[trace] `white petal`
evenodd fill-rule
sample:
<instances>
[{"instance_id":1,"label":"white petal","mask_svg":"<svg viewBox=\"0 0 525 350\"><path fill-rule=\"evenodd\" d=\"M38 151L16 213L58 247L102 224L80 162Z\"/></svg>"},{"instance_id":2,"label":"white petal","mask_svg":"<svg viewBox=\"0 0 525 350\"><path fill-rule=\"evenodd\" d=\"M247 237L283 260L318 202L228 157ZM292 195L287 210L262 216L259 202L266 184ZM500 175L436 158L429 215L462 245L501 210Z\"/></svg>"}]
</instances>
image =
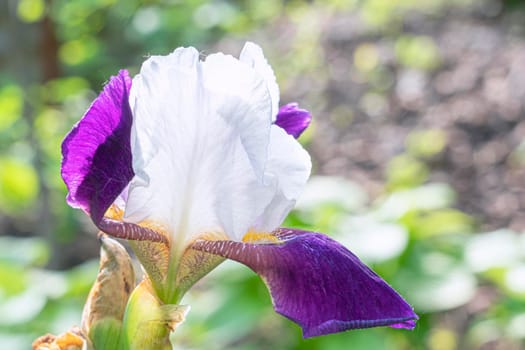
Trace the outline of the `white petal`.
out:
<instances>
[{"instance_id":1,"label":"white petal","mask_svg":"<svg viewBox=\"0 0 525 350\"><path fill-rule=\"evenodd\" d=\"M267 156L267 147L272 119L271 102L265 81L252 67L243 65L236 59L231 56L219 53L208 56L203 64L203 84L217 99L216 107L218 112L225 121L239 132L243 144L258 177L262 177L264 166Z\"/></svg>"},{"instance_id":2,"label":"white petal","mask_svg":"<svg viewBox=\"0 0 525 350\"><path fill-rule=\"evenodd\" d=\"M272 99L272 118L273 122L278 114L280 94L278 85L273 71L271 67L264 56L263 51L259 46L251 42L247 42L240 54L240 61L244 62L255 69L260 74L264 77Z\"/></svg>"},{"instance_id":3,"label":"white petal","mask_svg":"<svg viewBox=\"0 0 525 350\"><path fill-rule=\"evenodd\" d=\"M192 48L179 49L165 57L153 56L143 64L140 74L133 81L130 98L134 118L131 143L133 156L133 168L136 175L130 186L126 208L125 218L133 222L152 220L164 225L178 242L189 239L197 234L212 230L221 230L234 239L240 239L276 194L274 185L267 186L263 183L262 174L267 156L272 110L272 102L265 81L256 71L232 57L223 55L212 55L204 62L200 62L198 52Z\"/></svg>"},{"instance_id":4,"label":"white petal","mask_svg":"<svg viewBox=\"0 0 525 350\"><path fill-rule=\"evenodd\" d=\"M265 174L267 183L275 183L277 190L270 204L266 207L264 212L258 219L255 226L259 230L269 232L274 230L280 225L294 205L296 201L302 192L310 175L311 169L311 160L309 155L295 139L281 128L272 124L269 149L269 156Z\"/></svg>"}]
</instances>

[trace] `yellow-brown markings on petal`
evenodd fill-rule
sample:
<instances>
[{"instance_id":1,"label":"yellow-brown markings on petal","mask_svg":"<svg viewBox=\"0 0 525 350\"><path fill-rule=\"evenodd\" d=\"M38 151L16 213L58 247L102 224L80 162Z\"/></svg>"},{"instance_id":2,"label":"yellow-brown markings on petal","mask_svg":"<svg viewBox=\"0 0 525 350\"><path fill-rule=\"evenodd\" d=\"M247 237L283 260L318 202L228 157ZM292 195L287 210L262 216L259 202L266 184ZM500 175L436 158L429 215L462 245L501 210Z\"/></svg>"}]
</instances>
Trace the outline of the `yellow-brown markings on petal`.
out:
<instances>
[{"instance_id":1,"label":"yellow-brown markings on petal","mask_svg":"<svg viewBox=\"0 0 525 350\"><path fill-rule=\"evenodd\" d=\"M252 230L250 230L243 236L242 241L246 243L256 243L260 244L269 243L281 243L282 241L276 236L272 233L264 232L259 232Z\"/></svg>"},{"instance_id":2,"label":"yellow-brown markings on petal","mask_svg":"<svg viewBox=\"0 0 525 350\"><path fill-rule=\"evenodd\" d=\"M145 241L129 241L129 245L130 245L152 280L161 283L165 278L167 273L169 261L169 249L165 244L161 243Z\"/></svg>"},{"instance_id":3,"label":"yellow-brown markings on petal","mask_svg":"<svg viewBox=\"0 0 525 350\"><path fill-rule=\"evenodd\" d=\"M179 287L184 291L188 289L201 278L225 260L222 257L201 251L191 249L192 245L196 240L217 241L224 241L228 239L224 233L220 232L206 232L197 237L188 244L181 258L176 280Z\"/></svg>"},{"instance_id":4,"label":"yellow-brown markings on petal","mask_svg":"<svg viewBox=\"0 0 525 350\"><path fill-rule=\"evenodd\" d=\"M171 238L166 229L163 225L153 221L146 220L139 223L137 224L142 227L148 228L160 234L165 237L166 237L168 242L171 242L170 238Z\"/></svg>"},{"instance_id":5,"label":"yellow-brown markings on petal","mask_svg":"<svg viewBox=\"0 0 525 350\"><path fill-rule=\"evenodd\" d=\"M129 240L128 242L146 270L151 279L157 283L162 283L166 276L168 270L169 260L169 246L163 243L147 241L137 241ZM167 238L167 241L171 243L170 236L164 226L155 222L146 220L137 224L140 226L151 229ZM115 205L113 205L106 211L105 216L115 220L122 221L123 219L124 211Z\"/></svg>"},{"instance_id":6,"label":"yellow-brown markings on petal","mask_svg":"<svg viewBox=\"0 0 525 350\"><path fill-rule=\"evenodd\" d=\"M113 204L106 211L104 216L115 220L122 221L123 219L124 211L120 208L114 204Z\"/></svg>"}]
</instances>

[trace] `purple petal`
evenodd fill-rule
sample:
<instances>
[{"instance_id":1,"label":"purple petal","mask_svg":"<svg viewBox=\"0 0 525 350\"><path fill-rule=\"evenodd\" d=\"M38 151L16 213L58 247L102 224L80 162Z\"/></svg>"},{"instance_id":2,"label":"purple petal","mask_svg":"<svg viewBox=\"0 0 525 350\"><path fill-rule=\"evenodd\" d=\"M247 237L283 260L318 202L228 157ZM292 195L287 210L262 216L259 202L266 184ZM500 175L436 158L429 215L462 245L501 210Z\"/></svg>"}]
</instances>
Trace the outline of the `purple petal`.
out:
<instances>
[{"instance_id":1,"label":"purple petal","mask_svg":"<svg viewBox=\"0 0 525 350\"><path fill-rule=\"evenodd\" d=\"M67 198L68 203L73 207L82 209L89 214L98 228L114 237L140 241L149 241L167 243L167 238L154 230L131 223L127 223L110 219L104 217L105 212L126 187L134 175L132 167L132 158L130 140L132 117L128 99L132 81L126 70L121 70L117 76L111 77L109 82L79 122L66 137L62 145L62 177L69 191Z\"/></svg>"},{"instance_id":2,"label":"purple petal","mask_svg":"<svg viewBox=\"0 0 525 350\"><path fill-rule=\"evenodd\" d=\"M268 286L272 297L275 310L301 326L305 338L353 329L380 326L413 329L418 317L404 299L383 280L365 265L353 254L343 246L323 234L289 229L280 229L274 234L282 243L258 244L227 241L197 241L192 248L235 260L246 265L260 275Z\"/></svg>"},{"instance_id":3,"label":"purple petal","mask_svg":"<svg viewBox=\"0 0 525 350\"><path fill-rule=\"evenodd\" d=\"M127 185L133 176L130 142L130 134L132 122L132 117L128 99L131 86L131 79L126 70L121 70L117 76L112 77L104 89L92 104L84 116L66 137L62 145L62 153L63 157L61 175L69 191L67 201L71 206L82 209L89 214L96 224L100 222L105 212Z\"/></svg>"},{"instance_id":4,"label":"purple petal","mask_svg":"<svg viewBox=\"0 0 525 350\"><path fill-rule=\"evenodd\" d=\"M299 108L297 103L290 103L285 105L280 108L276 118L275 124L279 126L285 130L289 134L296 138L298 138L302 133L309 125L311 120L311 114L306 110Z\"/></svg>"}]
</instances>

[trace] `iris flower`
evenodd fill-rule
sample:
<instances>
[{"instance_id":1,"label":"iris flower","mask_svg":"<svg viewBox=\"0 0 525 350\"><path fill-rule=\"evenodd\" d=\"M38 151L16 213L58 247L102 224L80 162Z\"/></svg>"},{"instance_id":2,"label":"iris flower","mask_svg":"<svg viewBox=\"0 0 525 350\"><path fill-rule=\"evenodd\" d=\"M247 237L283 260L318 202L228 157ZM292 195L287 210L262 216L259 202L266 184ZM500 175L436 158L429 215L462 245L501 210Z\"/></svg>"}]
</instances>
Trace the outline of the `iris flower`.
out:
<instances>
[{"instance_id":1,"label":"iris flower","mask_svg":"<svg viewBox=\"0 0 525 350\"><path fill-rule=\"evenodd\" d=\"M63 141L62 176L69 190L67 200L70 205L83 210L100 230L111 236L128 240L142 264L159 299L165 304L177 304L188 289L199 279L226 258L245 264L261 276L268 287L275 310L301 326L305 338L357 328L384 326L413 329L418 317L401 296L346 248L324 234L279 227L297 200L310 175L311 163L309 155L296 140L310 122L310 113L293 103L279 107L279 91L274 74L259 46L247 42L238 59L221 53L211 54L202 60L195 48L179 48L167 56L152 56L143 63L139 74L132 79L124 69L112 77L82 118Z\"/></svg>"}]
</instances>

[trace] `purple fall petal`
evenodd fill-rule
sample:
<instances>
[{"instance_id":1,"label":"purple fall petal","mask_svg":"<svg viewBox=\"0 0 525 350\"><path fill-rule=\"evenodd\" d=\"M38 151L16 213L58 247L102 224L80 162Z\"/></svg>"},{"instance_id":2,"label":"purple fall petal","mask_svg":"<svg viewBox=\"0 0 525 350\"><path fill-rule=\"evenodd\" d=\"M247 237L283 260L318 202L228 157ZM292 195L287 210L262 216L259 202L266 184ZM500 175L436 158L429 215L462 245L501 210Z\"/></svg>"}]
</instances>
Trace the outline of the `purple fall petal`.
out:
<instances>
[{"instance_id":1,"label":"purple fall petal","mask_svg":"<svg viewBox=\"0 0 525 350\"><path fill-rule=\"evenodd\" d=\"M311 114L306 110L299 108L297 103L290 103L285 105L280 108L276 118L275 124L279 126L284 129L287 133L291 135L295 138L298 138L302 133L309 125L311 120Z\"/></svg>"},{"instance_id":2,"label":"purple fall petal","mask_svg":"<svg viewBox=\"0 0 525 350\"><path fill-rule=\"evenodd\" d=\"M66 137L62 145L62 152L63 158L61 171L62 177L69 191L67 201L71 206L82 209L89 214L96 225L100 222L105 212L127 185L133 176L130 142L130 134L132 122L132 116L128 101L129 93L131 86L131 79L126 70L121 70L117 76L112 77L104 89L92 104L84 116Z\"/></svg>"},{"instance_id":3,"label":"purple fall petal","mask_svg":"<svg viewBox=\"0 0 525 350\"><path fill-rule=\"evenodd\" d=\"M272 297L275 310L301 326L305 338L353 329L380 326L413 329L418 317L404 299L383 280L365 265L353 254L337 242L322 234L311 232L288 229L279 229L274 235L284 243L268 244L258 244L227 241L197 241L192 248L228 258L243 263L260 275L268 286Z\"/></svg>"},{"instance_id":4,"label":"purple fall petal","mask_svg":"<svg viewBox=\"0 0 525 350\"><path fill-rule=\"evenodd\" d=\"M133 177L132 158L130 143L130 137L132 122L132 116L128 99L132 81L126 70L121 70L117 76L112 77L104 89L95 100L82 118L66 137L62 144L62 153L63 157L61 169L62 177L69 191L67 198L68 204L73 207L82 209L89 214L98 228L114 237L142 241L149 241L167 243L167 238L155 231L132 223L127 223L105 218L104 214L126 187Z\"/></svg>"}]
</instances>

